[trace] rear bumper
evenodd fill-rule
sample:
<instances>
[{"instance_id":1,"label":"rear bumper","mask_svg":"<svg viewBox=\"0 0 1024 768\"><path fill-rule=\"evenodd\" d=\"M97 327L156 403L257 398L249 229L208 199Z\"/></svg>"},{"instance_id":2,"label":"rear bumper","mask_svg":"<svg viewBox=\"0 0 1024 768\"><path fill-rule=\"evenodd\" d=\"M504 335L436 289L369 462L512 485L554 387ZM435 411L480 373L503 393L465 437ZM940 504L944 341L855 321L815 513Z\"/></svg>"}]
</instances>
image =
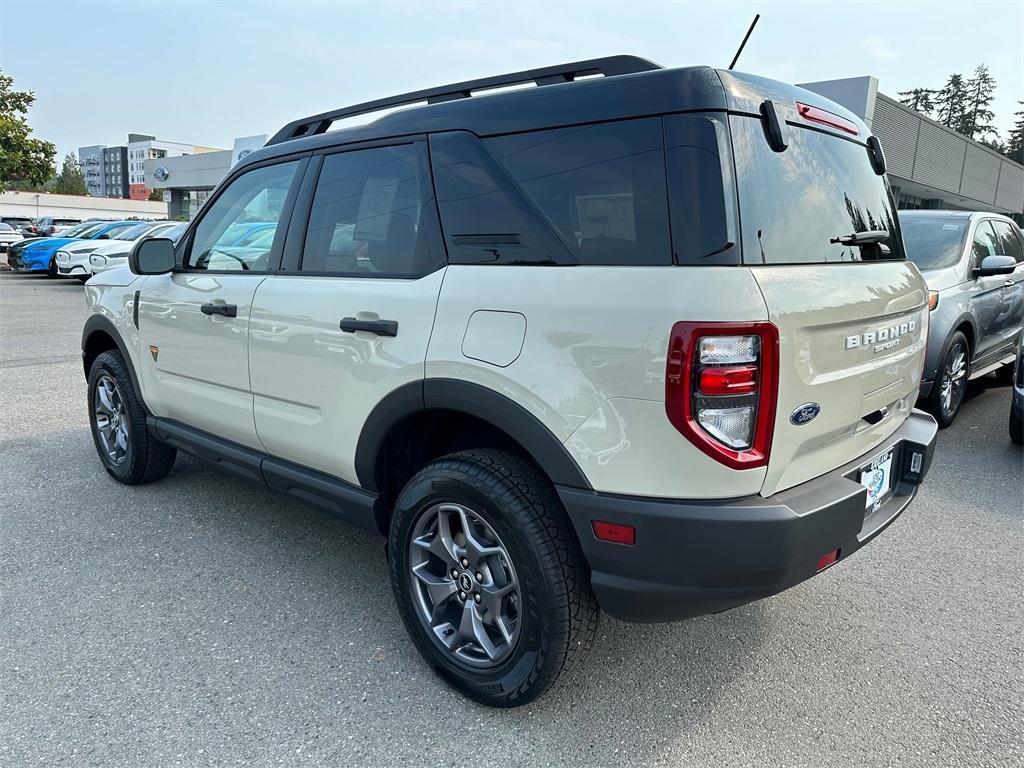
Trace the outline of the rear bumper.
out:
<instances>
[{"instance_id":1,"label":"rear bumper","mask_svg":"<svg viewBox=\"0 0 1024 768\"><path fill-rule=\"evenodd\" d=\"M891 524L908 506L930 466L937 429L934 418L916 409L886 442L844 466L808 482L769 497L756 496L716 503L609 495L562 487L557 488L592 570L591 583L604 611L626 621L669 621L723 611L780 592L816 575L818 558L837 549L844 560ZM889 447L893 448L893 493L878 509L865 514L866 490L858 483L858 470ZM592 531L593 519L631 525L636 528L636 543L630 546L598 541ZM919 472L910 471L913 453L921 454Z\"/></svg>"}]
</instances>

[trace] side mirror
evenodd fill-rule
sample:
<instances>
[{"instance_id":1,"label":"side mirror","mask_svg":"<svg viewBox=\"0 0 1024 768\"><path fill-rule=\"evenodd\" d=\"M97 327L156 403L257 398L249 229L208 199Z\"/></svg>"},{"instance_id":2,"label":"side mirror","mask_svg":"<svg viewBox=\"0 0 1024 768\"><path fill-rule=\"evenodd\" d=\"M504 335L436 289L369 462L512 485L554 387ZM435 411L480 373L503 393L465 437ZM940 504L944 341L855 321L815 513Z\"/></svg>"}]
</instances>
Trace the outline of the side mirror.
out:
<instances>
[{"instance_id":1,"label":"side mirror","mask_svg":"<svg viewBox=\"0 0 1024 768\"><path fill-rule=\"evenodd\" d=\"M143 275L155 275L168 273L174 269L176 265L174 246L171 240L164 238L150 238L141 240L134 245L129 255L128 263L131 271L136 274Z\"/></svg>"},{"instance_id":2,"label":"side mirror","mask_svg":"<svg viewBox=\"0 0 1024 768\"><path fill-rule=\"evenodd\" d=\"M1014 272L1017 265L1014 258L1006 255L991 255L984 258L976 272L978 276L987 276L1011 274Z\"/></svg>"}]
</instances>

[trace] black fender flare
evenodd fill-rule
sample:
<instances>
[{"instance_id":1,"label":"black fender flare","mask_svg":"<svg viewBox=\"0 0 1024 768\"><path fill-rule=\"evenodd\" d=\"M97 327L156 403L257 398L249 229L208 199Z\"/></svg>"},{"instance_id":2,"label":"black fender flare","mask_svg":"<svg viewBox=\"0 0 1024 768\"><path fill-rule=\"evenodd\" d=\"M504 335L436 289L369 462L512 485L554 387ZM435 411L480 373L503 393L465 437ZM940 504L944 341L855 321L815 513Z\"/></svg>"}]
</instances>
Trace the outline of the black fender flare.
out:
<instances>
[{"instance_id":1,"label":"black fender flare","mask_svg":"<svg viewBox=\"0 0 1024 768\"><path fill-rule=\"evenodd\" d=\"M147 414L151 413L143 400L141 388L132 357L128 352L127 347L113 322L108 318L102 315L94 314L87 319L83 328L81 342L84 375L87 381L90 373L86 355L89 342L95 335L102 334L112 339L123 359L129 372L135 393Z\"/></svg>"},{"instance_id":2,"label":"black fender flare","mask_svg":"<svg viewBox=\"0 0 1024 768\"><path fill-rule=\"evenodd\" d=\"M354 465L361 487L374 492L380 491L377 475L377 457L389 433L405 418L423 410L444 410L460 412L486 421L518 442L556 485L590 490L591 486L585 475L563 444L539 419L512 399L479 384L455 379L434 378L407 384L391 392L375 406L365 421L357 443Z\"/></svg>"}]
</instances>

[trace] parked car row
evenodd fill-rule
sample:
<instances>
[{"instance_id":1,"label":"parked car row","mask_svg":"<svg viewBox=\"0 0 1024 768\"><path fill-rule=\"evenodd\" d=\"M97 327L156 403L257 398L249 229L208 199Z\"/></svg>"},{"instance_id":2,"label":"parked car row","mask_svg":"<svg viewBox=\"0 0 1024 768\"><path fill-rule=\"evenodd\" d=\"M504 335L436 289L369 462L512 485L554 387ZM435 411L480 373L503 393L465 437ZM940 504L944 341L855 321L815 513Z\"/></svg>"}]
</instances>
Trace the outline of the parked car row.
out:
<instances>
[{"instance_id":1,"label":"parked car row","mask_svg":"<svg viewBox=\"0 0 1024 768\"><path fill-rule=\"evenodd\" d=\"M9 226L16 231L21 233L25 237L44 237L56 235L67 229L82 223L82 219L66 217L45 217L33 218L18 216L1 216L0 222Z\"/></svg>"}]
</instances>

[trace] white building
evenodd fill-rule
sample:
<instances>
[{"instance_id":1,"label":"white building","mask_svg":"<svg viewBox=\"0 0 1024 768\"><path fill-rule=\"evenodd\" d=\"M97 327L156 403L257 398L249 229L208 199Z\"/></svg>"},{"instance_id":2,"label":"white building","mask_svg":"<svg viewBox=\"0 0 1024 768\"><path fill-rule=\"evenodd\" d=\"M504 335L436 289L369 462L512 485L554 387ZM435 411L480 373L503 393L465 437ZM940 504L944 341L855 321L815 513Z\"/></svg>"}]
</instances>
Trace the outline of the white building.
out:
<instances>
[{"instance_id":1,"label":"white building","mask_svg":"<svg viewBox=\"0 0 1024 768\"><path fill-rule=\"evenodd\" d=\"M149 160L193 154L196 149L195 145L156 139L154 136L129 133L128 138L127 151L128 173L128 198L135 200L147 200L151 190L146 186L145 161Z\"/></svg>"}]
</instances>

